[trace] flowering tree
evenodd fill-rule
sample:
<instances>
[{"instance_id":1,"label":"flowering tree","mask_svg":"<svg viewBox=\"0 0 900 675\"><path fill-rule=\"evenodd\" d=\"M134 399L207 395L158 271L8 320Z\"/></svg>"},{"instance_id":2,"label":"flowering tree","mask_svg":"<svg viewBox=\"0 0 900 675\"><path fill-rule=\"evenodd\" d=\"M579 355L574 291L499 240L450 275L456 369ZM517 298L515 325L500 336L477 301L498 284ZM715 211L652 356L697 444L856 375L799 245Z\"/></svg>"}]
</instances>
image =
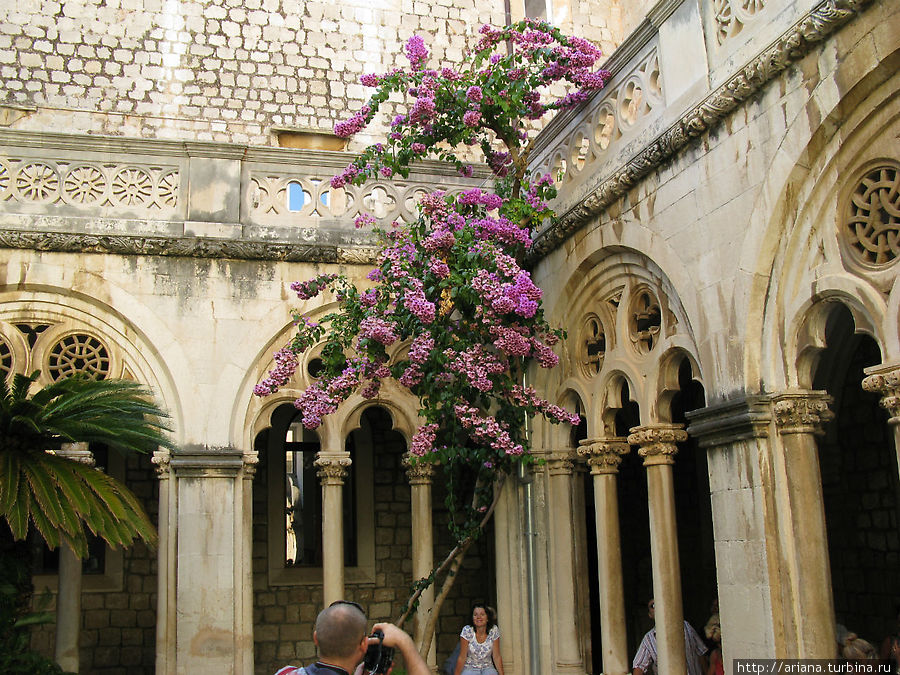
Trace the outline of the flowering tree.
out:
<instances>
[{"instance_id":1,"label":"flowering tree","mask_svg":"<svg viewBox=\"0 0 900 675\"><path fill-rule=\"evenodd\" d=\"M407 178L410 164L427 156L454 163L462 175L473 175L470 158L477 147L497 178L492 191L471 189L456 193L434 192L421 199L418 220L379 231L383 241L376 267L369 275L375 286L362 292L342 276L327 273L291 286L303 301L327 290L335 294L341 309L316 322L296 313L298 330L290 344L275 354L276 366L254 392L264 397L290 381L303 351L322 342L322 375L295 401L307 428L313 429L355 391L374 399L384 378L394 378L420 398L422 423L412 438L409 451L416 460L439 463L446 477L452 534L458 544L429 578L419 581L402 624L422 589L446 572L421 650L427 652L438 611L465 553L492 514L504 478L519 463L532 462L524 425L527 416L542 415L552 422L578 423L578 416L546 401L522 381L531 362L550 369L559 361L552 348L564 334L546 322L541 305L542 293L522 264L536 226L554 215L546 203L556 195L551 176L531 176L527 164L532 145L527 125L552 111L577 105L606 83L609 73L592 69L601 52L585 39L567 37L545 22L527 20L501 30L485 26L461 68L426 69L428 54L422 39L414 35L404 47L411 68L361 78L377 91L360 111L334 128L344 138L363 130L392 94L413 97L406 113L394 117L388 140L369 147L330 183L335 189L397 174ZM562 98L545 101L549 88L563 81L576 89ZM408 343L408 350L391 359L387 348L396 343ZM371 215L357 217L357 227L375 224Z\"/></svg>"}]
</instances>

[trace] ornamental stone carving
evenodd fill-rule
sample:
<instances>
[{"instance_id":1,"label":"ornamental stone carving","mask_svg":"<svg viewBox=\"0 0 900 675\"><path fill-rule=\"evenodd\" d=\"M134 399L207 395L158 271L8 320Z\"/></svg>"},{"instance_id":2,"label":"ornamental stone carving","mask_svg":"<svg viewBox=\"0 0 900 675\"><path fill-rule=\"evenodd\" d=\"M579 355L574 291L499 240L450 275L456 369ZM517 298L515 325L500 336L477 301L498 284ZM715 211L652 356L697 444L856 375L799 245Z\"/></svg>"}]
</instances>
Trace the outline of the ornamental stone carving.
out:
<instances>
[{"instance_id":1,"label":"ornamental stone carving","mask_svg":"<svg viewBox=\"0 0 900 675\"><path fill-rule=\"evenodd\" d=\"M408 454L402 458L402 463L406 470L406 474L409 481L410 485L431 485L432 483L435 470L435 465L431 462L415 460Z\"/></svg>"},{"instance_id":2,"label":"ornamental stone carving","mask_svg":"<svg viewBox=\"0 0 900 675\"><path fill-rule=\"evenodd\" d=\"M823 425L835 417L828 407L832 398L823 392L792 392L776 395L772 397L776 425L780 434L795 434L800 433L820 435L824 433Z\"/></svg>"},{"instance_id":3,"label":"ornamental stone carving","mask_svg":"<svg viewBox=\"0 0 900 675\"><path fill-rule=\"evenodd\" d=\"M573 457L571 452L556 452L549 455L547 459L547 464L549 475L553 476L566 475L571 475L574 470L574 466Z\"/></svg>"},{"instance_id":4,"label":"ornamental stone carving","mask_svg":"<svg viewBox=\"0 0 900 675\"><path fill-rule=\"evenodd\" d=\"M858 183L847 202L843 233L849 250L857 262L873 267L882 267L894 263L900 253L900 165L890 163L868 170Z\"/></svg>"},{"instance_id":5,"label":"ornamental stone carving","mask_svg":"<svg viewBox=\"0 0 900 675\"><path fill-rule=\"evenodd\" d=\"M151 462L154 466L158 477L160 480L168 478L171 472L171 453L167 450L156 450L151 457Z\"/></svg>"},{"instance_id":6,"label":"ornamental stone carving","mask_svg":"<svg viewBox=\"0 0 900 675\"><path fill-rule=\"evenodd\" d=\"M586 194L579 202L560 214L560 218L551 226L539 232L530 251L529 260L534 261L561 245L571 233L629 191L640 180L654 170L665 160L679 152L694 139L719 124L734 110L790 65L807 55L812 48L862 11L872 0L824 0L743 68L698 104L687 112L625 165L609 174L593 187L586 186Z\"/></svg>"},{"instance_id":7,"label":"ornamental stone carving","mask_svg":"<svg viewBox=\"0 0 900 675\"><path fill-rule=\"evenodd\" d=\"M722 44L731 38L741 33L745 26L757 18L766 5L765 0L714 0L713 7L717 30L716 34L718 44Z\"/></svg>"},{"instance_id":8,"label":"ornamental stone carving","mask_svg":"<svg viewBox=\"0 0 900 675\"><path fill-rule=\"evenodd\" d=\"M97 379L104 379L110 376L110 357L108 349L99 339L91 335L83 333L73 333L62 338L51 347L47 357L46 372L54 382L77 373L81 373Z\"/></svg>"},{"instance_id":9,"label":"ornamental stone carving","mask_svg":"<svg viewBox=\"0 0 900 675\"><path fill-rule=\"evenodd\" d=\"M581 330L581 338L579 342L579 359L582 370L588 377L593 377L601 371L607 348L606 331L600 318L596 314L591 314L585 320Z\"/></svg>"},{"instance_id":10,"label":"ornamental stone carving","mask_svg":"<svg viewBox=\"0 0 900 675\"><path fill-rule=\"evenodd\" d=\"M343 485L344 481L348 474L347 468L351 465L351 460L349 456L340 456L336 457L320 456L314 461L314 465L318 468L317 475L323 485L334 486L338 486Z\"/></svg>"},{"instance_id":11,"label":"ornamental stone carving","mask_svg":"<svg viewBox=\"0 0 900 675\"><path fill-rule=\"evenodd\" d=\"M633 428L627 439L628 444L639 446L638 454L644 458L644 466L650 466L664 464L673 464L675 455L678 451L677 443L687 441L688 435L681 425L650 425Z\"/></svg>"},{"instance_id":12,"label":"ornamental stone carving","mask_svg":"<svg viewBox=\"0 0 900 675\"><path fill-rule=\"evenodd\" d=\"M618 468L626 454L630 453L630 445L625 437L615 437L604 439L586 439L581 441L577 451L580 456L588 458L588 465L590 466L592 475L618 474Z\"/></svg>"},{"instance_id":13,"label":"ornamental stone carving","mask_svg":"<svg viewBox=\"0 0 900 675\"><path fill-rule=\"evenodd\" d=\"M251 480L255 477L259 461L258 452L252 452L244 453L243 458L243 477L247 480Z\"/></svg>"},{"instance_id":14,"label":"ornamental stone carving","mask_svg":"<svg viewBox=\"0 0 900 675\"><path fill-rule=\"evenodd\" d=\"M881 394L880 405L887 410L891 418L889 423L894 424L900 423L900 366L893 364L888 366L878 366L867 370L868 376L863 379L862 386L865 391Z\"/></svg>"}]
</instances>

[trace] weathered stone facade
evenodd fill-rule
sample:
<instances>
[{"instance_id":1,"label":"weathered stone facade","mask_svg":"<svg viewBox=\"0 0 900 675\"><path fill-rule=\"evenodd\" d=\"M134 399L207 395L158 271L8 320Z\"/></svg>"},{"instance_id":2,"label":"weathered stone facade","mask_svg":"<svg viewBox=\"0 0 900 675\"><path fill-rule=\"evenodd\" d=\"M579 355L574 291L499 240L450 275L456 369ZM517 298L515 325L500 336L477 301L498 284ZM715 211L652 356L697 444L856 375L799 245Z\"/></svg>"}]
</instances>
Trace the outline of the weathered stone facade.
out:
<instances>
[{"instance_id":1,"label":"weathered stone facade","mask_svg":"<svg viewBox=\"0 0 900 675\"><path fill-rule=\"evenodd\" d=\"M681 673L681 617L700 628L718 599L727 673L737 658L828 657L836 653L836 621L876 644L893 626L898 584L898 442L900 360L897 222L900 169L900 12L892 0L670 0L629 2L536 3L606 49L614 78L585 105L557 117L542 132L533 166L559 179L558 223L537 234L531 262L552 319L568 330L559 368L531 376L550 400L579 409L586 422L574 432L537 423L532 436L541 464L507 482L490 539L470 560L439 627L434 664L449 654L472 600L485 597L498 606L506 673L625 673L648 623L645 602L655 596L661 672ZM474 23L503 23L505 6L417 1L387 6L268 3L52 3L0 10L0 74L6 96L0 140L0 370L40 370L51 380L75 347L93 355L74 362L151 386L171 413L179 449L129 467L128 478L158 517L162 545L154 557L139 548L111 561L97 589L85 574L82 672L263 672L313 656L310 628L318 606L342 595L366 603L373 619L395 616L415 569L446 550L440 484L406 475L399 458L417 422L415 400L389 385L374 405L354 397L314 437L322 514L348 518L344 527L322 532L321 562L300 569L285 564L283 479L290 400L311 380L315 349L302 364L297 388L261 402L250 393L291 331L290 305L314 314L330 309L324 300L292 301L286 285L321 271L343 271L362 285L373 244L350 223L364 209L385 220L411 215L417 193L479 184L432 163L403 182L334 192L327 180L351 155L319 149L275 148L284 129L324 131L363 100L358 74L392 67L397 47L416 30L431 34L436 57L455 58ZM356 560L342 564L344 531L357 536ZM300 209L290 208L290 193L304 193ZM50 633L40 633L35 644L50 650Z\"/></svg>"}]
</instances>

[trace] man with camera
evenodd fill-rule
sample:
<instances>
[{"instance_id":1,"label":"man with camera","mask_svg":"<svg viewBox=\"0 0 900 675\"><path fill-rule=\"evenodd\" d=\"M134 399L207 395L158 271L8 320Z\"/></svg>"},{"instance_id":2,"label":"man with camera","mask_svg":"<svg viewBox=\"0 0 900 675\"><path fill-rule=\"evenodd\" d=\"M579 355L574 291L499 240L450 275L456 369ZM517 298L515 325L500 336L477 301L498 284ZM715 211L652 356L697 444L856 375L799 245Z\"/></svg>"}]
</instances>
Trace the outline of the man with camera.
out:
<instances>
[{"instance_id":1,"label":"man with camera","mask_svg":"<svg viewBox=\"0 0 900 675\"><path fill-rule=\"evenodd\" d=\"M310 666L298 668L288 666L278 671L275 675L371 675L378 673L388 673L391 667L394 648L399 650L405 661L408 675L430 675L430 670L416 649L411 637L395 625L388 623L375 623L371 636L367 632L367 619L361 607L356 602L338 601L320 612L316 620L313 637L318 653L318 661Z\"/></svg>"}]
</instances>

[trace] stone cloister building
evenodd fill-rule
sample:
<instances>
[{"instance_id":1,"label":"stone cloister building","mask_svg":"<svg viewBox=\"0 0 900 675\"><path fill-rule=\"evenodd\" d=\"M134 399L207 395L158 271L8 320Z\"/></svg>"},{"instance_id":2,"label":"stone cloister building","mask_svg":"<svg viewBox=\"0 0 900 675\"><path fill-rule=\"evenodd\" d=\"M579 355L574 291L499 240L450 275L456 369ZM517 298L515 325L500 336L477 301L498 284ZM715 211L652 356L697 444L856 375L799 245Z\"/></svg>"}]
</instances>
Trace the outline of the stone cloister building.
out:
<instances>
[{"instance_id":1,"label":"stone cloister building","mask_svg":"<svg viewBox=\"0 0 900 675\"><path fill-rule=\"evenodd\" d=\"M900 410L900 262L900 6L892 0L626 0L302 2L294 0L39 0L0 5L0 371L40 372L44 383L76 370L144 382L171 414L177 449L127 461L91 447L101 464L139 493L159 526L159 549L96 550L80 570L65 571L34 541L38 585L82 588L77 608L35 636L35 646L52 654L59 637L85 673L264 673L312 658L311 625L321 605L342 596L363 603L374 620L396 617L412 581L448 549L442 481L403 462L416 421L416 400L396 385L372 402L354 398L316 432L303 431L289 402L317 373L316 351L306 354L296 388L262 400L250 394L291 332L291 307L316 315L330 310L328 298L299 302L287 285L321 271L339 271L364 284L374 243L351 223L361 209L386 220L411 216L418 194L484 184L486 172L465 180L437 163L425 164L407 180L334 192L327 182L379 129L343 148L329 129L366 99L358 75L394 68L400 46L414 33L425 35L435 59L458 60L476 26L540 14L602 46L614 78L592 99L542 129L534 165L559 179L558 223L538 233L531 262L551 319L568 330L559 368L531 376L546 397L581 411L585 422L574 430L534 423L531 438L542 465L507 482L491 531L468 560L442 616L432 663L446 658L474 599L488 599L498 610L507 673L625 673L648 623L646 601L655 597L661 673L683 673L682 619L700 629L718 600L727 673L734 658L832 657L838 623L876 643L893 628L900 591L900 480L896 433Z\"/></svg>"}]
</instances>

